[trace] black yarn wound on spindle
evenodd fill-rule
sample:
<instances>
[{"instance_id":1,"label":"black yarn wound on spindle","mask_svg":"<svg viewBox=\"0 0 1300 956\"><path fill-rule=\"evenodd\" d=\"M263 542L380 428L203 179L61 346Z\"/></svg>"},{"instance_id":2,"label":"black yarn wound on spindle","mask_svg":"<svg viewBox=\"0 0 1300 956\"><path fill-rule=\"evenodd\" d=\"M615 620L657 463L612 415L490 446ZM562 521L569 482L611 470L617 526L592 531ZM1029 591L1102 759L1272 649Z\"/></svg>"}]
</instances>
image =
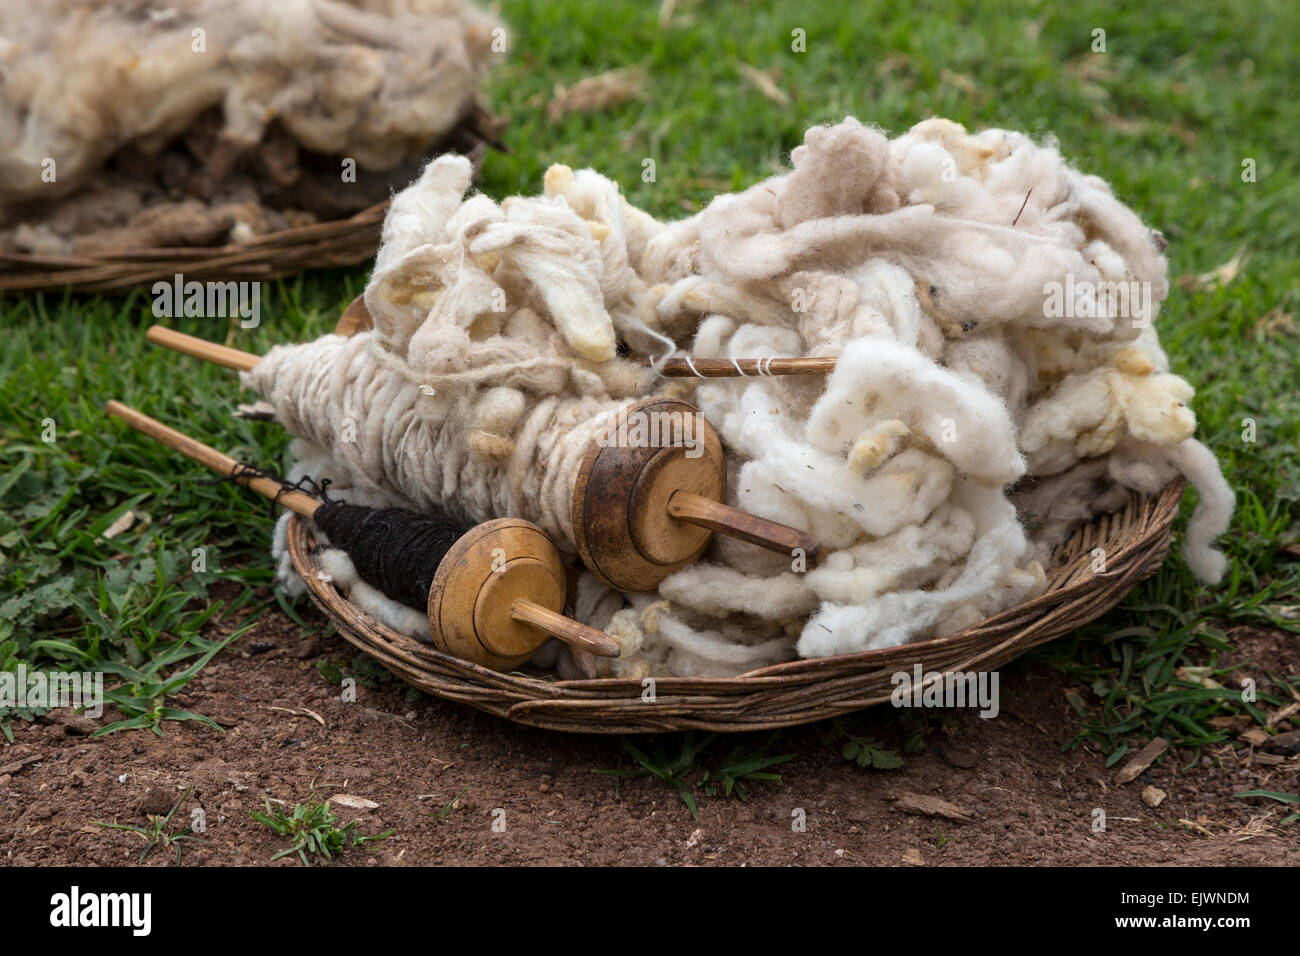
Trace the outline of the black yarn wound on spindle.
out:
<instances>
[{"instance_id":1,"label":"black yarn wound on spindle","mask_svg":"<svg viewBox=\"0 0 1300 956\"><path fill-rule=\"evenodd\" d=\"M360 578L392 599L422 612L427 612L428 595L436 569L445 555L466 530L446 521L428 517L405 509L372 509L335 500L323 502L313 515L313 520L329 538L332 545L348 553Z\"/></svg>"}]
</instances>

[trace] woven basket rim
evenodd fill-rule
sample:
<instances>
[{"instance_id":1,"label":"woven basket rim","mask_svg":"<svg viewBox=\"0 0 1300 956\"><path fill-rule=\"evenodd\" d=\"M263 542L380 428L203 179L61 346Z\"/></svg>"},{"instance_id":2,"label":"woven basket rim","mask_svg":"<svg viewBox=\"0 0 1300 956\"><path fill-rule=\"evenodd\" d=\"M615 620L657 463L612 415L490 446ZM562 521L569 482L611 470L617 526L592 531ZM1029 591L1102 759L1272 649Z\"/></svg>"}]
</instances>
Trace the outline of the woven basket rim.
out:
<instances>
[{"instance_id":1,"label":"woven basket rim","mask_svg":"<svg viewBox=\"0 0 1300 956\"><path fill-rule=\"evenodd\" d=\"M141 286L183 272L187 279L267 280L286 276L306 268L355 265L372 257L390 200L382 201L348 217L279 230L242 242L213 247L134 248L81 256L45 256L0 252L0 292L38 292L69 287L78 292L112 291Z\"/></svg>"},{"instance_id":2,"label":"woven basket rim","mask_svg":"<svg viewBox=\"0 0 1300 956\"><path fill-rule=\"evenodd\" d=\"M1083 523L1057 551L1046 593L954 633L923 641L829 657L795 660L724 678L655 677L653 701L643 700L643 678L559 679L553 675L499 672L442 653L433 646L394 631L353 605L327 580L322 580L314 556L319 547L307 522L293 515L289 521L287 551L311 598L345 639L416 688L528 725L575 732L618 733L694 729L733 731L771 729L818 720L889 700L890 676L919 663L928 672L938 665L943 673L999 665L1104 614L1163 562L1185 483L1179 477L1154 496L1132 492L1121 511ZM1091 550L1101 541L1109 542L1104 573L1091 572Z\"/></svg>"}]
</instances>

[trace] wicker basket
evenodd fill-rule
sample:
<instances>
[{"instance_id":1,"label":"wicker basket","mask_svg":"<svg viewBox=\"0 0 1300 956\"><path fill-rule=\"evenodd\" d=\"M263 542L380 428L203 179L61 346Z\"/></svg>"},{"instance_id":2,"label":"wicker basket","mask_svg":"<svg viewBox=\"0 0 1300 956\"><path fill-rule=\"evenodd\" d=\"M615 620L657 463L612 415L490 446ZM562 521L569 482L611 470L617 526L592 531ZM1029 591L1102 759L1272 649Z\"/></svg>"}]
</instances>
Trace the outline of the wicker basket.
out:
<instances>
[{"instance_id":1,"label":"wicker basket","mask_svg":"<svg viewBox=\"0 0 1300 956\"><path fill-rule=\"evenodd\" d=\"M1055 555L1045 594L944 638L834 657L792 661L726 679L657 678L653 700L644 699L641 679L559 680L553 674L501 673L443 654L429 645L392 631L353 605L316 573L315 542L308 523L294 517L289 526L288 545L292 561L313 599L344 638L406 682L426 692L522 723L547 729L602 734L702 730L728 732L771 729L822 720L888 701L894 688L892 676L920 665L925 672L994 670L1031 649L1101 616L1161 565L1168 551L1172 523L1178 512L1184 482L1179 478L1156 497L1132 494L1124 509L1081 525ZM1093 548L1106 551L1106 572L1092 572Z\"/></svg>"},{"instance_id":2,"label":"wicker basket","mask_svg":"<svg viewBox=\"0 0 1300 956\"><path fill-rule=\"evenodd\" d=\"M349 266L369 262L376 253L388 202L384 200L349 217L276 231L241 243L212 247L134 248L83 256L47 256L0 252L0 293L71 289L79 293L118 291L149 285L180 273L189 281L264 281L292 275L305 269ZM436 144L431 154L455 150L471 157L476 173L487 145L503 149L498 137L505 124L477 101L454 129Z\"/></svg>"},{"instance_id":3,"label":"wicker basket","mask_svg":"<svg viewBox=\"0 0 1300 956\"><path fill-rule=\"evenodd\" d=\"M0 253L0 292L30 292L66 288L83 293L113 291L148 285L159 280L169 280L179 272L188 280L263 281L290 275L307 268L356 265L374 256L388 203L384 201L347 218L277 231L242 243L215 247L179 247L155 249L132 249L92 256L60 257Z\"/></svg>"}]
</instances>

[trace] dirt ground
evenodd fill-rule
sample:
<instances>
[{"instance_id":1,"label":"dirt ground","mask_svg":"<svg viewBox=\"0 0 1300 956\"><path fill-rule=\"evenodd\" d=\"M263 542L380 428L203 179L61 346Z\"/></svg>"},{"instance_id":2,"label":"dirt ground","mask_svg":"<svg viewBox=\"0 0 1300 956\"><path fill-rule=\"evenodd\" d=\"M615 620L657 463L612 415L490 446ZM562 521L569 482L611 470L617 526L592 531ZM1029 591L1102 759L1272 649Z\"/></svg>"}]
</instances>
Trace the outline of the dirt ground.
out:
<instances>
[{"instance_id":1,"label":"dirt ground","mask_svg":"<svg viewBox=\"0 0 1300 956\"><path fill-rule=\"evenodd\" d=\"M336 807L344 820L358 819L365 834L395 828L395 837L348 852L337 865L527 864L656 865L1299 864L1298 828L1280 825L1280 805L1232 798L1250 788L1295 790L1300 756L1270 768L1254 765L1244 745L1196 760L1180 751L1124 786L1096 751L1061 751L1078 726L1064 695L1073 682L1042 664L1017 662L1001 674L1001 715L988 721L966 711L947 721L929 720L925 748L896 770L865 771L843 759L820 725L784 731L772 751L797 755L781 767L782 783L756 785L747 799L702 797L696 821L676 794L657 780L618 778L593 772L631 764L618 739L569 735L525 728L450 702L409 694L395 681L357 689L357 701L347 704L316 668L318 658L352 661L355 652L335 635L302 638L298 626L276 612L215 659L173 703L217 718L225 734L195 723L168 723L162 738L141 730L88 739L86 722L57 714L34 724L14 723L15 744L0 748L0 837L0 860L8 865L132 864L144 845L139 835L96 827L94 821L144 824L148 813L165 813L187 785L195 788L181 812L203 807L207 824L202 843L186 846L184 864L262 865L287 844L248 814L268 797L294 804L310 793L355 795L379 804L373 810ZM1281 673L1300 671L1300 642L1285 634L1236 633L1240 666ZM886 706L862 717L853 731L901 748L899 713ZM901 808L904 793L939 798L967 812L970 823L925 816ZM1148 783L1168 793L1155 809L1140 797ZM1106 831L1093 832L1095 807L1105 811ZM169 854L155 850L146 865L171 863ZM799 809L807 822L803 833L793 828Z\"/></svg>"}]
</instances>

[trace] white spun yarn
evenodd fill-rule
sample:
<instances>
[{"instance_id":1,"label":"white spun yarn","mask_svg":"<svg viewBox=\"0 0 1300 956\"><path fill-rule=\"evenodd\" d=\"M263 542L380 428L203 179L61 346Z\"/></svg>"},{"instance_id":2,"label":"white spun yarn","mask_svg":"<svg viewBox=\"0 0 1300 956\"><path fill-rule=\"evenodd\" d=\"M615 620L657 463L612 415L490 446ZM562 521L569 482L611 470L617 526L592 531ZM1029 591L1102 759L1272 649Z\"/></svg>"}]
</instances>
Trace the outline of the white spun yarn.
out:
<instances>
[{"instance_id":1,"label":"white spun yarn","mask_svg":"<svg viewBox=\"0 0 1300 956\"><path fill-rule=\"evenodd\" d=\"M1192 386L1170 372L1152 323L1167 292L1166 264L1153 235L1101 180L1068 167L1055 148L1003 129L973 134L944 119L927 120L895 140L853 119L809 130L789 172L715 201L691 219L663 225L626 203L616 185L593 171L551 167L542 197L468 197L468 164L443 156L394 201L367 296L374 333L274 350L245 380L273 404L282 422L329 454L319 471L416 507L448 506L471 521L513 513L538 522L570 550L569 497L581 452L614 410L636 396L666 392L688 395L718 429L729 455L729 503L812 532L823 544L824 557L810 566L721 537L702 561L666 579L657 592L621 600L586 578L576 612L620 641L624 656L605 665L614 675L728 675L799 656L842 654L950 633L1042 592L1045 560L1075 522L1121 505L1129 487L1152 493L1183 472L1201 493L1184 541L1189 567L1205 581L1218 580L1226 561L1212 543L1227 527L1234 499L1211 453L1193 439ZM839 356L832 375L658 381L618 352L656 363L678 346L693 357Z\"/></svg>"}]
</instances>

